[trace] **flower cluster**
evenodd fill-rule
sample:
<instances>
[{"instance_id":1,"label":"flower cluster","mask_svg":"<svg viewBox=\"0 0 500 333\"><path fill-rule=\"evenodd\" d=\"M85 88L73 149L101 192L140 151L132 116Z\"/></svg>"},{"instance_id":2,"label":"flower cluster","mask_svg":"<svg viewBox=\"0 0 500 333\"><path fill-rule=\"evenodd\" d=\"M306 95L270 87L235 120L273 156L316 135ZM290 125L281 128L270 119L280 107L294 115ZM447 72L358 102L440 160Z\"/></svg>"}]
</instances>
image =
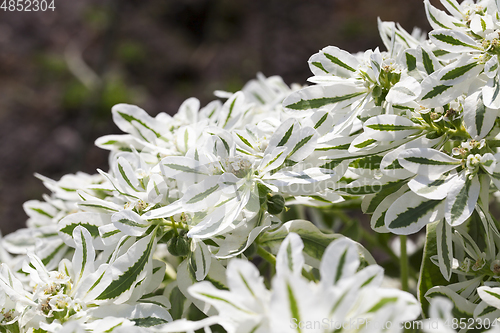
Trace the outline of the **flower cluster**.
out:
<instances>
[{"instance_id":1,"label":"flower cluster","mask_svg":"<svg viewBox=\"0 0 500 333\"><path fill-rule=\"evenodd\" d=\"M371 50L355 55L330 45L309 58L312 86L287 86L281 78L260 75L235 93L216 91L217 99L202 107L196 98L186 100L173 117L163 112L153 118L137 106L120 104L112 108L113 121L124 134L103 136L95 144L109 151L109 170L92 175L81 173L67 175L56 181L37 174L52 194L25 203L24 208L29 218L26 227L4 237L0 243L0 272L1 332L120 332L126 329L141 332L212 332L401 332L420 315L430 323L435 319L439 327L422 328L427 332L493 329L500 312L500 227L489 204L497 202L500 185L500 62L500 0L441 0L445 12L423 1L432 30L427 36L416 28L411 34L395 23L378 21L380 35L387 51ZM383 251L400 266L402 292L360 242L379 252ZM408 267L407 235L419 233L425 227L425 247L414 252L423 255L420 268ZM341 208L355 207L370 215L373 234L354 224ZM393 251L387 243L391 234L400 236L400 251ZM390 276L394 261L385 267Z\"/></svg>"}]
</instances>

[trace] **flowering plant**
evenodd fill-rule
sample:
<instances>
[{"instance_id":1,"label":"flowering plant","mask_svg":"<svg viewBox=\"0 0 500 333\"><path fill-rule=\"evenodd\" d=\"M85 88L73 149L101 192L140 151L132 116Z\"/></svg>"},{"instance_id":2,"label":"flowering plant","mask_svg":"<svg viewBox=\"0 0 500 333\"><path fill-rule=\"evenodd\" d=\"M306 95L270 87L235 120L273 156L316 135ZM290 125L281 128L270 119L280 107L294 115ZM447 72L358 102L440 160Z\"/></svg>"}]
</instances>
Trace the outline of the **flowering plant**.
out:
<instances>
[{"instance_id":1,"label":"flowering plant","mask_svg":"<svg viewBox=\"0 0 500 333\"><path fill-rule=\"evenodd\" d=\"M216 91L218 99L203 107L195 97L185 101L173 117L163 112L153 118L137 106L120 104L112 108L113 121L125 134L104 136L96 140L96 146L109 150L109 170L92 175L81 173L66 175L58 181L37 175L52 194L24 203L28 226L4 237L0 243L0 272L1 332L195 332L394 332L413 331L436 332L500 331L495 322L500 315L500 225L493 214L500 187L500 68L500 0L441 0L446 12L423 0L432 31L427 36L417 29L410 34L394 22L377 22L386 51L372 50L354 55L330 45L310 57L311 86L287 86L281 78L260 75L235 93ZM371 216L371 233L344 212L358 208Z\"/></svg>"}]
</instances>

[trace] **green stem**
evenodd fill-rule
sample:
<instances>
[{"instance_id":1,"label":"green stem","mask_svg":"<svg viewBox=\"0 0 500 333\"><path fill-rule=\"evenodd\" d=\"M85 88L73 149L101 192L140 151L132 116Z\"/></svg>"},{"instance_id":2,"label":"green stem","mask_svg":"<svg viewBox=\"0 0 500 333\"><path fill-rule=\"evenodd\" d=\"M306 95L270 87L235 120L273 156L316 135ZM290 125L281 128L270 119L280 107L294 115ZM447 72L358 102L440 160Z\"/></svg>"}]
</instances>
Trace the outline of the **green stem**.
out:
<instances>
[{"instance_id":1,"label":"green stem","mask_svg":"<svg viewBox=\"0 0 500 333\"><path fill-rule=\"evenodd\" d=\"M400 238L400 246L401 244L400 251L400 268L401 278L402 290L405 291L409 291L408 282L408 267L407 244L407 236L405 235L401 235Z\"/></svg>"},{"instance_id":2,"label":"green stem","mask_svg":"<svg viewBox=\"0 0 500 333\"><path fill-rule=\"evenodd\" d=\"M273 266L275 267L276 265L276 260L275 256L266 250L261 246L259 245L257 250L257 254L263 259L268 262Z\"/></svg>"},{"instance_id":3,"label":"green stem","mask_svg":"<svg viewBox=\"0 0 500 333\"><path fill-rule=\"evenodd\" d=\"M178 235L179 234L177 228L175 221L173 217L173 216L170 217L172 224L172 226L174 230L176 235Z\"/></svg>"}]
</instances>

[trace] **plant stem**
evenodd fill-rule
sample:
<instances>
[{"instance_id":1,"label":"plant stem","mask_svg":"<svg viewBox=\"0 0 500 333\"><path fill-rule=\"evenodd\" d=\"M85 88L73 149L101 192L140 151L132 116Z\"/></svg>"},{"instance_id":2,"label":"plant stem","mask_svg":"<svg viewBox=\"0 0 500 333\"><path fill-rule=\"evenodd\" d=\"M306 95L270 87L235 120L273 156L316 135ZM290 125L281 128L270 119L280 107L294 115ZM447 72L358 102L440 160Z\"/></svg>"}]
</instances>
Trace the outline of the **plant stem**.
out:
<instances>
[{"instance_id":1,"label":"plant stem","mask_svg":"<svg viewBox=\"0 0 500 333\"><path fill-rule=\"evenodd\" d=\"M271 265L275 267L276 263L276 259L275 256L266 250L261 246L259 245L257 250L257 254L266 261L270 263Z\"/></svg>"},{"instance_id":2,"label":"plant stem","mask_svg":"<svg viewBox=\"0 0 500 333\"><path fill-rule=\"evenodd\" d=\"M172 224L172 228L173 226L176 235L178 235L179 234L177 228L175 221L173 217L173 216L170 217Z\"/></svg>"},{"instance_id":3,"label":"plant stem","mask_svg":"<svg viewBox=\"0 0 500 333\"><path fill-rule=\"evenodd\" d=\"M400 238L400 270L401 278L402 290L405 291L409 291L408 284L408 266L407 245L407 236L405 235L401 235Z\"/></svg>"}]
</instances>

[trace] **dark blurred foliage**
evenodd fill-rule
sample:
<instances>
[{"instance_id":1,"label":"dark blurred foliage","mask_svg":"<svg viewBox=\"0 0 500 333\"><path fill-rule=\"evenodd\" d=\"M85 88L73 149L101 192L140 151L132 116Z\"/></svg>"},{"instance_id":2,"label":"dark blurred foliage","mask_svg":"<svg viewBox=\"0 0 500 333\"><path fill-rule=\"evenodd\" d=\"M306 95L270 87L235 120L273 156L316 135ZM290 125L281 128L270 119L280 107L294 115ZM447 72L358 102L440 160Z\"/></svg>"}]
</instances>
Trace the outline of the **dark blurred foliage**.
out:
<instances>
[{"instance_id":1,"label":"dark blurred foliage","mask_svg":"<svg viewBox=\"0 0 500 333\"><path fill-rule=\"evenodd\" d=\"M153 115L163 111L173 114L184 99L195 95L204 103L211 100L215 89L234 91L239 89L259 71L268 76L281 74L287 83L305 83L310 74L307 64L308 57L326 45L334 45L352 52L361 51L381 45L377 30L377 19L397 21L410 32L415 25L429 31L422 0L179 0L155 1L133 0L55 0L56 11L23 13L0 11L0 227L3 235L23 226L26 217L21 204L28 199L39 199L46 191L40 181L33 177L34 171L58 180L64 174L79 171L94 173L97 168L107 169L107 153L93 146L93 141L101 135L120 132L112 123L110 107L119 102L136 103Z\"/></svg>"}]
</instances>

